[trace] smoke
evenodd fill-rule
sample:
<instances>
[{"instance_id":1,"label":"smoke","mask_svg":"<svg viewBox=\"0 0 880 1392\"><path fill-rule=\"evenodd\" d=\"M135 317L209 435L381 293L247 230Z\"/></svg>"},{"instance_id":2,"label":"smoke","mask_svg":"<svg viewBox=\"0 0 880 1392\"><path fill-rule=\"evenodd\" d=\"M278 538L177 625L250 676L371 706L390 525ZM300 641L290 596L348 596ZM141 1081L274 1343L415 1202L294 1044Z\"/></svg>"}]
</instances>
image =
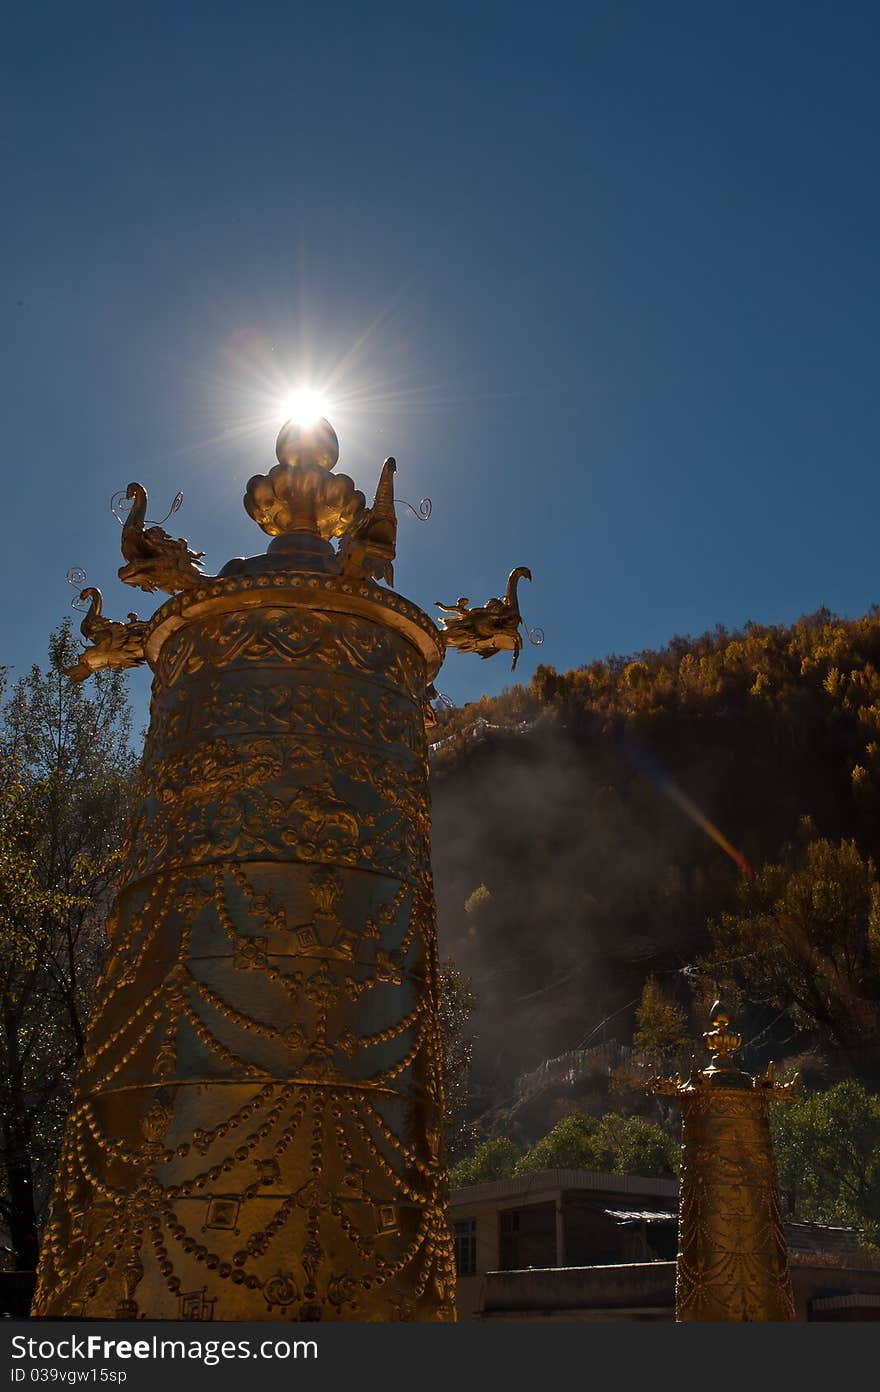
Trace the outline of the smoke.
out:
<instances>
[{"instance_id":1,"label":"smoke","mask_svg":"<svg viewBox=\"0 0 880 1392\"><path fill-rule=\"evenodd\" d=\"M433 780L433 854L441 956L451 956L472 982L477 995L475 1077L494 1091L509 1089L515 1077L548 1057L577 1046L598 1022L636 996L647 973L659 965L675 971L686 959L693 931L702 929L699 888L687 865L693 859L695 828L669 805L611 741L583 743L550 722L525 736L497 735L471 749L465 761ZM629 1021L618 1020L618 1037L625 1038Z\"/></svg>"}]
</instances>

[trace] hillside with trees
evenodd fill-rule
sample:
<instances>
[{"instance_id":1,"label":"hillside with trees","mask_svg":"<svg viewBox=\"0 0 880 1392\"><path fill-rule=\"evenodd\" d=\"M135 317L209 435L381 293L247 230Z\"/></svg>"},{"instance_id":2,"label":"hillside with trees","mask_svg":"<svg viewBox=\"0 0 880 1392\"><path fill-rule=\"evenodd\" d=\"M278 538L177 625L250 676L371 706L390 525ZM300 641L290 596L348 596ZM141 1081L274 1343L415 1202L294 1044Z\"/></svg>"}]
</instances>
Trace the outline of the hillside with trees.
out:
<instances>
[{"instance_id":1,"label":"hillside with trees","mask_svg":"<svg viewBox=\"0 0 880 1392\"><path fill-rule=\"evenodd\" d=\"M560 1116L576 1107L598 1117L616 1101L659 1120L659 1104L644 1100L644 1069L655 1062L686 1061L699 1044L709 1004L720 991L737 1013L746 1066L758 1068L772 1056L798 1065L809 1085L828 1086L851 1076L875 1089L880 1068L880 609L850 621L822 611L790 626L747 625L741 632L716 631L629 658L613 657L565 673L539 666L531 683L459 709L439 711L433 738L434 855L442 952L453 957L477 996L471 1106L484 1135L510 1135L522 1148L534 1144Z\"/></svg>"}]
</instances>

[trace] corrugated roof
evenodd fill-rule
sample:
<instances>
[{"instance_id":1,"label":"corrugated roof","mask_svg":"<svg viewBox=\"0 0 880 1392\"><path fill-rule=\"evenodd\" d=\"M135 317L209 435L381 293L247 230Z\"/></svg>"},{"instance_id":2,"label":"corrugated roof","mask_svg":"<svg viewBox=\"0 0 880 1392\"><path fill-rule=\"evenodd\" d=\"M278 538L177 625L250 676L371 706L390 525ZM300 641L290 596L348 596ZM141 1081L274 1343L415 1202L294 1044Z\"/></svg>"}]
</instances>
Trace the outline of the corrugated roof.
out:
<instances>
[{"instance_id":1,"label":"corrugated roof","mask_svg":"<svg viewBox=\"0 0 880 1392\"><path fill-rule=\"evenodd\" d=\"M678 1216L677 1212L654 1210L636 1210L602 1207L600 1211L619 1222L639 1221L654 1222L677 1222Z\"/></svg>"}]
</instances>

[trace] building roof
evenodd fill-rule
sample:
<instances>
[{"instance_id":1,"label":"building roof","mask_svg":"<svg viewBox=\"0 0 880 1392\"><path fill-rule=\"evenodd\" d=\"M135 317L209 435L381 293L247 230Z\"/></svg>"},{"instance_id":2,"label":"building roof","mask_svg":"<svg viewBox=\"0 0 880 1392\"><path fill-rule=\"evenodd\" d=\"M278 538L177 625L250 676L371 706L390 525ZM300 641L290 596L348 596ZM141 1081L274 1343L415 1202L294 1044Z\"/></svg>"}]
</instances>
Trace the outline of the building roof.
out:
<instances>
[{"instance_id":1,"label":"building roof","mask_svg":"<svg viewBox=\"0 0 880 1392\"><path fill-rule=\"evenodd\" d=\"M577 1190L600 1194L631 1195L638 1198L677 1199L679 1185L676 1180L558 1168L545 1170L510 1179L452 1189L451 1198L452 1208L487 1202L535 1198L550 1191Z\"/></svg>"},{"instance_id":2,"label":"building roof","mask_svg":"<svg viewBox=\"0 0 880 1392\"><path fill-rule=\"evenodd\" d=\"M785 1222L786 1239L790 1252L802 1254L838 1254L842 1256L864 1256L864 1247L857 1229L850 1227L804 1222Z\"/></svg>"}]
</instances>

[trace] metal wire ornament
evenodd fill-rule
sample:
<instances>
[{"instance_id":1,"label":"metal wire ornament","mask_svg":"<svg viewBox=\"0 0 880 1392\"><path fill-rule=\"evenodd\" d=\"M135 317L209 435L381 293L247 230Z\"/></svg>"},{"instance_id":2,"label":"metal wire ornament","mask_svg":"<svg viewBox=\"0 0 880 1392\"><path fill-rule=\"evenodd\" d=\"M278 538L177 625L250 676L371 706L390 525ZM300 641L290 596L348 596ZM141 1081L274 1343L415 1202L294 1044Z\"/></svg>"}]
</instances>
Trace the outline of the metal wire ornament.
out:
<instances>
[{"instance_id":1,"label":"metal wire ornament","mask_svg":"<svg viewBox=\"0 0 880 1392\"><path fill-rule=\"evenodd\" d=\"M126 517L131 507L133 500L126 497L126 489L119 489L110 498L110 510L114 517L121 526L125 525ZM160 526L179 510L184 500L184 492L180 490L175 494L168 511L163 518L158 520L147 519L144 525Z\"/></svg>"},{"instance_id":2,"label":"metal wire ornament","mask_svg":"<svg viewBox=\"0 0 880 1392\"><path fill-rule=\"evenodd\" d=\"M541 646L545 638L544 630L539 626L530 629L525 619L521 615L521 622L527 638L530 643L535 646Z\"/></svg>"},{"instance_id":3,"label":"metal wire ornament","mask_svg":"<svg viewBox=\"0 0 880 1392\"><path fill-rule=\"evenodd\" d=\"M75 588L78 592L82 590L87 580L87 573L81 566L71 566L66 573L66 579L68 584ZM89 602L81 599L79 593L70 601L70 607L79 612L86 612L89 607Z\"/></svg>"},{"instance_id":4,"label":"metal wire ornament","mask_svg":"<svg viewBox=\"0 0 880 1392\"><path fill-rule=\"evenodd\" d=\"M433 703L436 707L439 707L445 710L451 710L455 709L455 703L449 695L443 692L437 692L436 696Z\"/></svg>"},{"instance_id":5,"label":"metal wire ornament","mask_svg":"<svg viewBox=\"0 0 880 1392\"><path fill-rule=\"evenodd\" d=\"M429 519L432 513L432 500L428 497L424 497L419 502L418 509L414 508L407 500L400 498L395 498L394 502L407 508L418 521L425 522Z\"/></svg>"}]
</instances>

